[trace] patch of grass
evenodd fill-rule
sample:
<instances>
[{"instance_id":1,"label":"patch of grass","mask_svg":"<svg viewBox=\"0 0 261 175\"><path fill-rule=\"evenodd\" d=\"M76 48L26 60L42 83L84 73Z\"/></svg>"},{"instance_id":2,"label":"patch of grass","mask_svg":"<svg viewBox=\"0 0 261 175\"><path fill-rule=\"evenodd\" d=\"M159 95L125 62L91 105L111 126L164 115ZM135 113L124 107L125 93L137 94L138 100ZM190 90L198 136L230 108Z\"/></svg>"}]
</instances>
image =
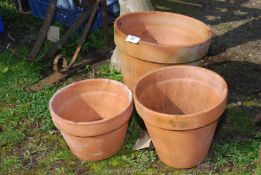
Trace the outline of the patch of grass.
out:
<instances>
[{"instance_id":1,"label":"patch of grass","mask_svg":"<svg viewBox=\"0 0 261 175\"><path fill-rule=\"evenodd\" d=\"M137 139L139 138L141 130L141 126L140 122L141 120L138 115L136 111L134 111L129 122L129 125L127 135L125 139L124 147L123 148L127 150L131 150L133 147Z\"/></svg>"},{"instance_id":2,"label":"patch of grass","mask_svg":"<svg viewBox=\"0 0 261 175\"><path fill-rule=\"evenodd\" d=\"M20 159L18 158L20 157L15 156L12 156L8 157L4 157L0 158L1 162L0 160L0 167L1 171L0 173L12 174L16 174L20 171L17 170L21 170L22 164Z\"/></svg>"},{"instance_id":3,"label":"patch of grass","mask_svg":"<svg viewBox=\"0 0 261 175\"><path fill-rule=\"evenodd\" d=\"M234 136L238 135L238 136L242 137L245 136L253 136L255 128L254 117L244 111L241 106L237 106L239 107L228 107L225 114L224 118L224 124L223 122L222 127L220 130L224 136L224 137L233 135Z\"/></svg>"},{"instance_id":4,"label":"patch of grass","mask_svg":"<svg viewBox=\"0 0 261 175\"><path fill-rule=\"evenodd\" d=\"M223 23L219 25L220 29L224 32L226 32L231 30L235 27L230 23Z\"/></svg>"},{"instance_id":5,"label":"patch of grass","mask_svg":"<svg viewBox=\"0 0 261 175\"><path fill-rule=\"evenodd\" d=\"M12 1L6 0L1 0L0 2L0 6L3 7L3 10L13 10L15 9L15 7L13 3L10 2ZM1 8L0 14L1 15L6 14L3 12L1 12L2 10Z\"/></svg>"},{"instance_id":6,"label":"patch of grass","mask_svg":"<svg viewBox=\"0 0 261 175\"><path fill-rule=\"evenodd\" d=\"M76 167L79 162L66 147L64 148L59 145L54 148L56 149L51 150L48 148L46 148L50 151L48 153L44 154L44 159L39 159L38 162L38 167L42 167L37 169L43 169L47 172L51 172L50 173L54 170L59 173L61 171L62 171L66 174L75 170ZM59 143L60 145L60 142ZM64 166L65 165L67 166Z\"/></svg>"},{"instance_id":7,"label":"patch of grass","mask_svg":"<svg viewBox=\"0 0 261 175\"><path fill-rule=\"evenodd\" d=\"M22 142L24 140L25 136L24 134L18 131L14 130L8 130L4 132L1 132L0 135L0 146L5 146L3 145L11 144L13 145L18 144Z\"/></svg>"},{"instance_id":8,"label":"patch of grass","mask_svg":"<svg viewBox=\"0 0 261 175\"><path fill-rule=\"evenodd\" d=\"M48 102L53 93L56 91L57 87L44 88L46 89L37 93L29 93L25 91L25 88L36 82L40 80L39 72L36 65L27 63L25 60L17 58L20 53L15 54L15 55L9 52L5 52L0 55L0 62L2 63L0 66L0 71L8 67L8 71L0 73L0 81L4 82L0 89L0 98L7 103L14 104L16 106L14 109L6 110L6 112L0 114L2 116L0 119L0 124L4 127L15 127L16 124L18 124L19 119L23 117L27 117L33 120L39 120L43 122L44 127L48 128L52 127L49 121L50 116L48 110ZM16 116L15 118L18 120L9 121L11 116ZM7 125L11 123L11 125Z\"/></svg>"},{"instance_id":9,"label":"patch of grass","mask_svg":"<svg viewBox=\"0 0 261 175\"><path fill-rule=\"evenodd\" d=\"M18 94L22 94L22 90L20 90L30 84L39 80L39 75L35 65L30 64L23 60L23 55L24 57L25 53L23 53L23 49L20 50L20 52L14 53L11 51L6 51L0 54L0 63L1 61L0 68L0 79L2 83L1 82L0 92L1 90L0 99L1 99L11 103L13 103L17 100L19 100L17 97ZM7 70L8 71L3 71L3 70Z\"/></svg>"},{"instance_id":10,"label":"patch of grass","mask_svg":"<svg viewBox=\"0 0 261 175\"><path fill-rule=\"evenodd\" d=\"M157 158L155 151L143 150L140 151L132 151L131 153L125 154L127 153L123 154L121 152L117 155L107 160L101 161L98 163L90 163L89 167L92 174L98 174L96 175L103 174L131 174L140 173L140 174L144 172L144 170L148 169L152 164L156 162Z\"/></svg>"},{"instance_id":11,"label":"patch of grass","mask_svg":"<svg viewBox=\"0 0 261 175\"><path fill-rule=\"evenodd\" d=\"M107 78L119 81L122 81L122 75L114 69L108 64L103 64L105 65L101 65L97 73L97 77L103 78Z\"/></svg>"},{"instance_id":12,"label":"patch of grass","mask_svg":"<svg viewBox=\"0 0 261 175\"><path fill-rule=\"evenodd\" d=\"M251 174L255 173L256 170L255 170L258 163L258 154L260 141L257 139L253 140L239 141L228 142L228 141L218 143L214 143L212 147L212 152L213 156L211 162L215 163L219 169L218 171L221 173L225 170L230 171L235 171L241 174L249 173Z\"/></svg>"},{"instance_id":13,"label":"patch of grass","mask_svg":"<svg viewBox=\"0 0 261 175\"><path fill-rule=\"evenodd\" d=\"M244 101L244 104L243 105L247 107L261 107L261 100L259 99L260 100L256 99L250 99L252 100L248 100Z\"/></svg>"},{"instance_id":14,"label":"patch of grass","mask_svg":"<svg viewBox=\"0 0 261 175\"><path fill-rule=\"evenodd\" d=\"M255 171L255 174L258 175L260 175L261 173L261 163L259 163L258 162L257 167Z\"/></svg>"},{"instance_id":15,"label":"patch of grass","mask_svg":"<svg viewBox=\"0 0 261 175\"><path fill-rule=\"evenodd\" d=\"M249 140L243 141L225 142L217 143L213 144L213 153L215 158L213 159L215 162L215 159L220 166L227 164L240 165L248 166L256 162L258 158L259 145L260 143L257 139L253 141L247 141Z\"/></svg>"}]
</instances>

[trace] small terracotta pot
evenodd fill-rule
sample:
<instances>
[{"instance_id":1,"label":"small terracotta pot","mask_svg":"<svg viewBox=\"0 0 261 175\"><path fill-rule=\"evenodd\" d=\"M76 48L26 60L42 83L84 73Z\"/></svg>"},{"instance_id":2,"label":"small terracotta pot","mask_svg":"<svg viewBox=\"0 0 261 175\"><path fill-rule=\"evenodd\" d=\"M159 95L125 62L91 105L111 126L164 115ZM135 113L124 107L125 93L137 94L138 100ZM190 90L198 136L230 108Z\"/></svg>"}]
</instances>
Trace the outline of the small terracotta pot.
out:
<instances>
[{"instance_id":1,"label":"small terracotta pot","mask_svg":"<svg viewBox=\"0 0 261 175\"><path fill-rule=\"evenodd\" d=\"M219 75L207 69L193 66L173 66L162 68L147 74L140 78L134 89L134 100L137 111L144 121L147 129L160 159L168 165L177 168L190 168L199 164L204 160L210 148L218 120L224 111L226 106L227 96L227 84Z\"/></svg>"},{"instance_id":2,"label":"small terracotta pot","mask_svg":"<svg viewBox=\"0 0 261 175\"><path fill-rule=\"evenodd\" d=\"M166 12L139 12L126 14L117 18L114 24L114 39L119 51L119 56L121 64L121 71L123 75L124 83L126 83L129 88L132 88L138 78L149 71L162 67L178 64L186 64L196 62L203 58L207 53L210 43L212 35L211 29L206 25L198 20L190 17L178 14ZM124 41L128 35L133 35L141 38L138 44L135 44Z\"/></svg>"},{"instance_id":3,"label":"small terracotta pot","mask_svg":"<svg viewBox=\"0 0 261 175\"><path fill-rule=\"evenodd\" d=\"M131 92L127 87L127 86L117 81L105 79L93 79L91 80L85 80L77 82L67 86L56 92L49 102L49 109L55 126L59 129L72 152L81 159L86 160L101 160L110 157L118 152L121 148L124 142L129 120L132 113L133 107Z\"/></svg>"}]
</instances>

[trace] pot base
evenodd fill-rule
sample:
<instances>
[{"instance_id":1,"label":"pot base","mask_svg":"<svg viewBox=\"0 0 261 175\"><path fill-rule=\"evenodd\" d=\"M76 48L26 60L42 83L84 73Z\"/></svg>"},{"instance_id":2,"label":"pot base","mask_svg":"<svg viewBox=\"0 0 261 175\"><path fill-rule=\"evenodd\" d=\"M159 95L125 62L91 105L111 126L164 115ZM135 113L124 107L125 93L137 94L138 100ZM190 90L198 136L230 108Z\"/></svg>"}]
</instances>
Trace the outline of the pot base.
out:
<instances>
[{"instance_id":1,"label":"pot base","mask_svg":"<svg viewBox=\"0 0 261 175\"><path fill-rule=\"evenodd\" d=\"M190 168L199 165L206 157L210 147L214 134L217 123L218 122L214 122L214 123L202 128L192 130L182 131L167 130L155 127L145 122L147 128L150 136L155 147L157 153L161 161L170 166L176 168Z\"/></svg>"},{"instance_id":2,"label":"pot base","mask_svg":"<svg viewBox=\"0 0 261 175\"><path fill-rule=\"evenodd\" d=\"M103 135L90 137L77 137L64 133L62 133L62 134L72 153L79 158L83 160L94 161L103 160L108 158L119 152L122 146L123 146L124 140L128 126L128 122L121 127L109 133Z\"/></svg>"}]
</instances>

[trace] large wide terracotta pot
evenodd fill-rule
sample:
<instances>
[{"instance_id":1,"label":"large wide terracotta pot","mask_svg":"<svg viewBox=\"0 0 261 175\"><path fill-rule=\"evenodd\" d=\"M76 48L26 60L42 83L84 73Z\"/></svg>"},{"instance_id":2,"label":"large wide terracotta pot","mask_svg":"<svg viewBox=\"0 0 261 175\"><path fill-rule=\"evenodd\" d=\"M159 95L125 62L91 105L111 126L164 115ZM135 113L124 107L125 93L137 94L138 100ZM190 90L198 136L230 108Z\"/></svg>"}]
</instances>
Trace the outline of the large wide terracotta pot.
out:
<instances>
[{"instance_id":1,"label":"large wide terracotta pot","mask_svg":"<svg viewBox=\"0 0 261 175\"><path fill-rule=\"evenodd\" d=\"M138 78L144 74L155 69L176 64L198 64L198 61L202 59L206 54L210 44L212 33L210 28L200 21L190 17L178 14L166 12L157 12L139 12L126 14L117 18L114 24L114 39L119 51L119 55L124 83L130 88L132 88ZM136 44L125 41L128 35L133 35L142 39Z\"/></svg>"},{"instance_id":2,"label":"large wide terracotta pot","mask_svg":"<svg viewBox=\"0 0 261 175\"><path fill-rule=\"evenodd\" d=\"M67 86L56 92L49 102L49 109L55 126L59 129L72 152L81 159L86 160L101 160L110 157L118 152L121 148L124 142L129 120L133 109L133 104L131 92L127 87L127 86L117 81L105 79L93 79L91 80L85 80L77 82Z\"/></svg>"},{"instance_id":3,"label":"large wide terracotta pot","mask_svg":"<svg viewBox=\"0 0 261 175\"><path fill-rule=\"evenodd\" d=\"M190 168L199 164L204 160L209 150L219 118L225 110L227 99L227 84L219 75L207 69L194 66L172 66L170 67L162 68L147 74L140 78L134 89L134 100L137 111L144 121L157 153L162 161L168 165L177 168Z\"/></svg>"}]
</instances>

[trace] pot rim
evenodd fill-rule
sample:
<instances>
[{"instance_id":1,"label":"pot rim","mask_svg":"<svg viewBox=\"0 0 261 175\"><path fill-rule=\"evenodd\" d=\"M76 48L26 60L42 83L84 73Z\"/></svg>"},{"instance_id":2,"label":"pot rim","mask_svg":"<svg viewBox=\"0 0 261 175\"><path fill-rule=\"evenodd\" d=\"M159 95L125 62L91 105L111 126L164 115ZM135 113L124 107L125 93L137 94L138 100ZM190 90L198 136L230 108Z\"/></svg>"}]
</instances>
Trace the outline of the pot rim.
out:
<instances>
[{"instance_id":1,"label":"pot rim","mask_svg":"<svg viewBox=\"0 0 261 175\"><path fill-rule=\"evenodd\" d=\"M184 45L178 44L168 44L154 43L140 40L139 43L147 45L155 46L168 47L179 47L183 48L185 47L190 48L188 47L193 47L204 44L205 43L209 42L212 38L213 33L210 27L206 24L199 20L195 18L177 13L168 12L156 11L144 11L140 12L133 12L127 13L116 18L116 19L114 22L114 28L115 32L116 32L124 38L125 38L129 35L127 35L119 29L117 24L120 19L125 17L126 16L131 15L144 14L148 15L149 14L169 14L183 17L184 18L188 18L191 20L197 21L198 22L207 27L207 29L208 37L204 40L201 41L201 42L193 44L186 44L188 45L182 44Z\"/></svg>"},{"instance_id":2,"label":"pot rim","mask_svg":"<svg viewBox=\"0 0 261 175\"><path fill-rule=\"evenodd\" d=\"M153 113L159 116L161 116L161 118L167 119L171 118L175 120L175 119L179 120L184 118L189 120L194 117L199 115L207 113L217 108L222 105L223 102L226 101L227 97L228 91L227 83L225 81L220 75L215 72L205 68L193 66L191 65L177 65L173 66L170 66L158 69L155 70L147 73L140 77L136 83L135 84L133 90L133 96L135 103L136 104L137 104L146 110L151 113ZM218 79L220 79L224 87L223 95L220 100L217 104L213 105L214 106L203 111L189 114L171 114L161 113L153 110L147 107L140 102L136 94L137 90L137 86L142 79L148 76L157 72L175 68L176 67L182 67L186 69L186 68L199 69L206 71L211 74L215 75ZM210 124L212 122L211 120Z\"/></svg>"},{"instance_id":3,"label":"pot rim","mask_svg":"<svg viewBox=\"0 0 261 175\"><path fill-rule=\"evenodd\" d=\"M131 90L124 84L118 81L110 79L102 78L98 78L94 79L90 79L74 82L62 88L55 92L55 93L51 98L49 102L49 111L55 115L50 115L53 117L65 123L70 124L74 124L87 126L99 124L111 121L118 117L122 116L132 105L133 101L132 94ZM106 118L99 120L88 122L78 122L70 120L65 119L61 117L57 114L53 108L53 103L57 95L61 93L67 89L71 87L75 86L79 84L83 84L87 82L91 82L92 81L103 81L112 82L118 84L118 85L123 87L128 94L128 103L124 109L119 113L113 117L109 118Z\"/></svg>"}]
</instances>

